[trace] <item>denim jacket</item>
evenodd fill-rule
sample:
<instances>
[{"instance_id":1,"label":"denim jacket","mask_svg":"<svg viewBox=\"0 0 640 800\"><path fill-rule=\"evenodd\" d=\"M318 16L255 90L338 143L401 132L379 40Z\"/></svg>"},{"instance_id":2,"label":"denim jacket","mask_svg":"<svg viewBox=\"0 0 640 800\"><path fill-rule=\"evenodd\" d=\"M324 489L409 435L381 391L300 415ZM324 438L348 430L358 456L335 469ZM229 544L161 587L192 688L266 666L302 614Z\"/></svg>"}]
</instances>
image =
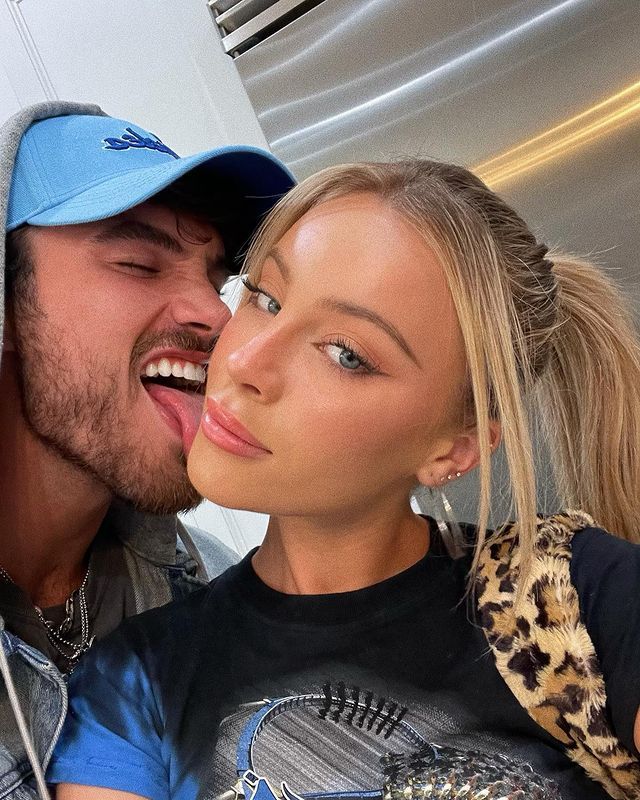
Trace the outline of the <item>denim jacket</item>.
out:
<instances>
[{"instance_id":1,"label":"denim jacket","mask_svg":"<svg viewBox=\"0 0 640 800\"><path fill-rule=\"evenodd\" d=\"M238 560L237 555L211 535L197 529L187 528L174 516L154 516L140 513L123 504L114 503L109 512L109 521L122 545L126 564L133 586L137 614L181 597L198 588ZM30 728L40 763L46 768L63 724L67 708L67 693L65 680L56 667L39 652L5 630L0 617L0 643L6 655L22 709ZM0 680L0 799L20 800L39 797L31 781L31 768L17 727L4 683Z\"/></svg>"}]
</instances>

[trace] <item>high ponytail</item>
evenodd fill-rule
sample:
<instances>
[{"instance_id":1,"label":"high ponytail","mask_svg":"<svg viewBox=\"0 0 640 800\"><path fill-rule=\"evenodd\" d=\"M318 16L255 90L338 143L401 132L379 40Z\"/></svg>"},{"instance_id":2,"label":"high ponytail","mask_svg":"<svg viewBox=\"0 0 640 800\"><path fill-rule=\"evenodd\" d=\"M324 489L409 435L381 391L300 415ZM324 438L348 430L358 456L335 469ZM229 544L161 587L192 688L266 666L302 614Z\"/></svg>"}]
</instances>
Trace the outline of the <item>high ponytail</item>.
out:
<instances>
[{"instance_id":1,"label":"high ponytail","mask_svg":"<svg viewBox=\"0 0 640 800\"><path fill-rule=\"evenodd\" d=\"M538 384L537 398L539 411L545 425L553 455L555 477L560 496L567 506L587 510L603 527L630 541L640 541L640 348L632 319L622 295L602 271L586 262L560 255L549 254L557 284L556 304L557 322L550 339L549 360Z\"/></svg>"},{"instance_id":2,"label":"high ponytail","mask_svg":"<svg viewBox=\"0 0 640 800\"><path fill-rule=\"evenodd\" d=\"M267 217L249 251L246 264L249 274L257 275L271 247L311 208L330 199L360 192L372 192L401 214L424 238L442 266L458 318L466 353L468 382L460 391L463 420L475 428L479 446L479 493L476 547L470 578L475 573L486 538L493 491L491 480L490 420L500 422L511 504L510 518L518 519L521 585L531 566L537 532L535 450L530 411L535 397L548 428L559 495L563 507L583 508L612 533L631 539L640 539L640 347L620 293L594 266L550 254L514 210L468 170L422 159L392 163L362 163L329 167L292 189ZM509 521L493 517L497 527Z\"/></svg>"}]
</instances>

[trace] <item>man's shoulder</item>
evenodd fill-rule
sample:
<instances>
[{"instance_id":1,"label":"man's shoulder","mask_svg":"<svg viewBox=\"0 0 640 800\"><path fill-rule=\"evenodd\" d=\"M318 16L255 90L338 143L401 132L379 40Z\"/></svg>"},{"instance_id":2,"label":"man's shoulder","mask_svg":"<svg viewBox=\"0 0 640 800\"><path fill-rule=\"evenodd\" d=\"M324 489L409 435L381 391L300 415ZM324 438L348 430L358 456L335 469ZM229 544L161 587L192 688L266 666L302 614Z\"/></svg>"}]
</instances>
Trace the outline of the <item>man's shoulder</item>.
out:
<instances>
[{"instance_id":1,"label":"man's shoulder","mask_svg":"<svg viewBox=\"0 0 640 800\"><path fill-rule=\"evenodd\" d=\"M123 647L131 653L135 652L144 662L164 661L177 651L195 649L198 641L202 639L204 631L215 638L224 638L229 629L234 629L234 609L228 586L234 581L238 567L234 566L225 575L216 577L207 585L196 587L189 593L167 604L150 609L125 619L112 634L96 644L95 650L121 651Z\"/></svg>"},{"instance_id":2,"label":"man's shoulder","mask_svg":"<svg viewBox=\"0 0 640 800\"><path fill-rule=\"evenodd\" d=\"M136 509L129 503L115 499L109 509L105 522L125 546L129 552L152 565L163 567L176 565L176 553L183 558L177 560L178 565L186 566L189 573L202 580L209 580L240 560L239 555L212 534L191 525L187 525L176 515L156 515Z\"/></svg>"},{"instance_id":3,"label":"man's shoulder","mask_svg":"<svg viewBox=\"0 0 640 800\"><path fill-rule=\"evenodd\" d=\"M186 552L193 556L197 554L203 565L210 580L240 561L240 555L225 544L211 532L179 522L178 531L178 548L183 547Z\"/></svg>"}]
</instances>

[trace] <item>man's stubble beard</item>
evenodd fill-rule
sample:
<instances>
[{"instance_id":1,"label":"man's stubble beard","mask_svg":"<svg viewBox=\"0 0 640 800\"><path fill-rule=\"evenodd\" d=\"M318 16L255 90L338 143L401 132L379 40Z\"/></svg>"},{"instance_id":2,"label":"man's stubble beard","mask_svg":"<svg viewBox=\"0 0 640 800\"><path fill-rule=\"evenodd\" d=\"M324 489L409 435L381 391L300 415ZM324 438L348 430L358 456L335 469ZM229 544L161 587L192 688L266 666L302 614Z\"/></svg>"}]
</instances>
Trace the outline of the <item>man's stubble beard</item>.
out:
<instances>
[{"instance_id":1,"label":"man's stubble beard","mask_svg":"<svg viewBox=\"0 0 640 800\"><path fill-rule=\"evenodd\" d=\"M29 276L14 298L18 376L24 417L33 433L67 462L88 473L117 497L132 503L138 510L156 514L171 514L194 507L202 498L188 480L185 454L166 456L161 464L153 447L144 442L127 417L124 399L118 391L117 372L108 370L98 357L63 348L64 330L51 323L38 305L33 276ZM134 433L140 437L133 442L127 437Z\"/></svg>"}]
</instances>

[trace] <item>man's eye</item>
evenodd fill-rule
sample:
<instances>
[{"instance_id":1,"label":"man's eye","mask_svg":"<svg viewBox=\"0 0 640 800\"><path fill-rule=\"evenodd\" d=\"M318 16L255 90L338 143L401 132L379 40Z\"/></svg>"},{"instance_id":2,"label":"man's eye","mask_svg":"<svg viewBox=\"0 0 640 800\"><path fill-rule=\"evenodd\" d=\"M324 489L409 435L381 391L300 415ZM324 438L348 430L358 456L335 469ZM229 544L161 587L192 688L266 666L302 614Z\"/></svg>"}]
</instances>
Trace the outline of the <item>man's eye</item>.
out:
<instances>
[{"instance_id":1,"label":"man's eye","mask_svg":"<svg viewBox=\"0 0 640 800\"><path fill-rule=\"evenodd\" d=\"M250 294L249 302L256 307L274 316L278 314L281 309L281 307L278 301L259 287L251 283L247 276L243 276L242 281L244 286Z\"/></svg>"},{"instance_id":2,"label":"man's eye","mask_svg":"<svg viewBox=\"0 0 640 800\"><path fill-rule=\"evenodd\" d=\"M159 272L159 271L156 267L152 267L148 265L143 264L134 262L123 261L121 262L117 262L119 266L124 268L129 271L141 273L146 274L155 274Z\"/></svg>"}]
</instances>

